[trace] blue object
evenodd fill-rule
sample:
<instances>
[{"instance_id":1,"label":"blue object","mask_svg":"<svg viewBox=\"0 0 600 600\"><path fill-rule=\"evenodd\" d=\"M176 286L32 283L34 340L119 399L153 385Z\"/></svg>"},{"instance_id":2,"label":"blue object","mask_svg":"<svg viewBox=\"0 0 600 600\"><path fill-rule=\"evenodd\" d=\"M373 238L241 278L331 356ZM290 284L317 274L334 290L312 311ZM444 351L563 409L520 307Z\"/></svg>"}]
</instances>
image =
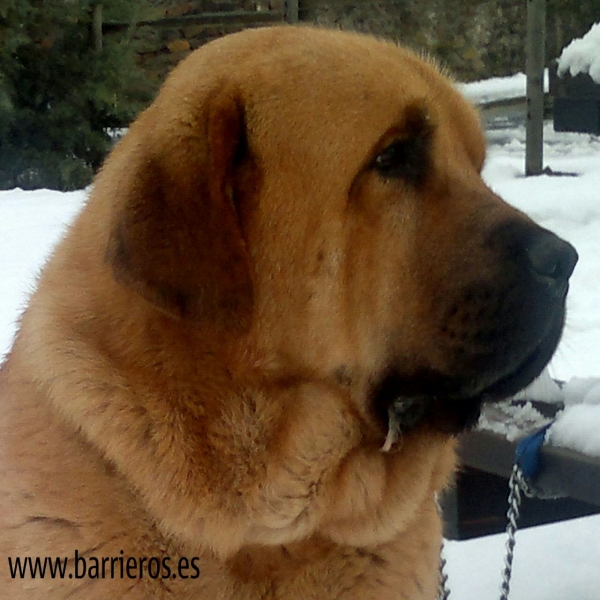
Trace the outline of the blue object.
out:
<instances>
[{"instance_id":1,"label":"blue object","mask_svg":"<svg viewBox=\"0 0 600 600\"><path fill-rule=\"evenodd\" d=\"M530 480L537 476L540 469L540 450L544 442L546 432L554 422L551 422L541 429L523 439L518 443L515 456L515 463L520 467L525 479Z\"/></svg>"}]
</instances>

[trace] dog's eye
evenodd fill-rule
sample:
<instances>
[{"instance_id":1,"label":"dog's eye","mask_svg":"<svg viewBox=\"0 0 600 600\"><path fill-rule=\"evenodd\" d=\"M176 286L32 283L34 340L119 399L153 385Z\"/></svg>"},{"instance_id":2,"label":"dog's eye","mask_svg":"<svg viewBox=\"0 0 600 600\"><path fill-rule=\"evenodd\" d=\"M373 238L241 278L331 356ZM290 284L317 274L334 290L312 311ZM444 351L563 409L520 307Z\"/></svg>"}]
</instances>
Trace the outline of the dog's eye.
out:
<instances>
[{"instance_id":1,"label":"dog's eye","mask_svg":"<svg viewBox=\"0 0 600 600\"><path fill-rule=\"evenodd\" d=\"M401 178L411 185L418 187L423 183L429 170L430 136L427 132L404 139L395 140L373 159L371 167L386 178Z\"/></svg>"}]
</instances>

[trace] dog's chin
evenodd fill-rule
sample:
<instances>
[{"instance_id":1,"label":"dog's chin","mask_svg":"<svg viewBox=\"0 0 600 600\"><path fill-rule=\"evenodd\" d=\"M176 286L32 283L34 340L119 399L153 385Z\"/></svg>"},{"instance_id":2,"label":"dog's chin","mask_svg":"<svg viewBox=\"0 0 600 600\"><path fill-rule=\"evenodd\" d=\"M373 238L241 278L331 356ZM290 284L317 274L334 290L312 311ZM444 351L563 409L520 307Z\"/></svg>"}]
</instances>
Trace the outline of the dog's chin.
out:
<instances>
[{"instance_id":1,"label":"dog's chin","mask_svg":"<svg viewBox=\"0 0 600 600\"><path fill-rule=\"evenodd\" d=\"M533 348L520 359L513 359L508 368L486 373L482 376L448 376L431 369L423 369L416 374L408 376L397 369L389 369L372 388L371 400L374 411L384 430L388 429L392 413L400 430L405 432L422 425L427 425L450 435L456 435L476 425L484 403L499 401L511 397L526 387L540 374L551 358L561 337L563 321L562 317L553 322L548 332Z\"/></svg>"}]
</instances>

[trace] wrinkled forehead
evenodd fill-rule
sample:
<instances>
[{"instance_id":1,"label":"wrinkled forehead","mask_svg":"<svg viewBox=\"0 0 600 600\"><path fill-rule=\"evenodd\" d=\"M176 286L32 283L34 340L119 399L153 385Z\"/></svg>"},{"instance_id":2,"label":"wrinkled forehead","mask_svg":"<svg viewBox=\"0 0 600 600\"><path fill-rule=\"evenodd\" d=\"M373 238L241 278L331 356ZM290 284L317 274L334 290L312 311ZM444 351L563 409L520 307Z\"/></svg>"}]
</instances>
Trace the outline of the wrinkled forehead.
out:
<instances>
[{"instance_id":1,"label":"wrinkled forehead","mask_svg":"<svg viewBox=\"0 0 600 600\"><path fill-rule=\"evenodd\" d=\"M392 44L358 36L345 36L339 34L287 46L281 53L268 53L248 67L241 81L249 133L268 156L268 160L289 157L305 166L316 168L315 161L321 163L345 157L346 164L353 167L362 160L366 152L393 130L400 135L418 111L435 127L438 143L455 146L452 150L465 152L474 163L483 160L484 144L476 113L433 65Z\"/></svg>"}]
</instances>

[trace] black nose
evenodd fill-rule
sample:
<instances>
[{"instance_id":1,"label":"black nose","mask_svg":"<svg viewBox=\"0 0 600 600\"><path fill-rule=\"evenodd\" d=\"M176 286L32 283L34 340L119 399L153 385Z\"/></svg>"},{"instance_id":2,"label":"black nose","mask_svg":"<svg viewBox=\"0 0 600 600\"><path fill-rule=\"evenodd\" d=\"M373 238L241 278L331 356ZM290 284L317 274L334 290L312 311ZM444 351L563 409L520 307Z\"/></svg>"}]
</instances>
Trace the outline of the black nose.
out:
<instances>
[{"instance_id":1,"label":"black nose","mask_svg":"<svg viewBox=\"0 0 600 600\"><path fill-rule=\"evenodd\" d=\"M558 293L564 292L567 282L573 271L578 260L578 255L575 249L571 245L550 232L543 230L528 243L526 250L530 268L536 276Z\"/></svg>"}]
</instances>

